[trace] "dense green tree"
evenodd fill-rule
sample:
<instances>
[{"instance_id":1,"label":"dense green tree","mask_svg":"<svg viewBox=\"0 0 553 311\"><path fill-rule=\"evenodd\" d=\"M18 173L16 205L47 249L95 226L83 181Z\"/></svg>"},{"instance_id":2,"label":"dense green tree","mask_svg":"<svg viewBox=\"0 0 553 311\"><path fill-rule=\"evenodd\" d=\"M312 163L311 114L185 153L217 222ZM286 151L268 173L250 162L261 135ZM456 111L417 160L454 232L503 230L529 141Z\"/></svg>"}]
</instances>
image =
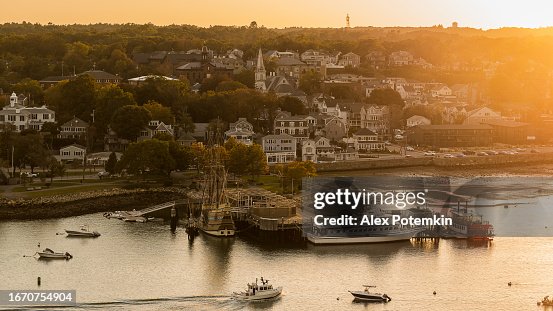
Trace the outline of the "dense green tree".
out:
<instances>
[{"instance_id":1,"label":"dense green tree","mask_svg":"<svg viewBox=\"0 0 553 311\"><path fill-rule=\"evenodd\" d=\"M217 92L232 91L234 91L238 89L245 89L248 87L247 86L237 81L222 81L217 85L216 90Z\"/></svg>"},{"instance_id":2,"label":"dense green tree","mask_svg":"<svg viewBox=\"0 0 553 311\"><path fill-rule=\"evenodd\" d=\"M183 146L180 145L174 141L169 141L169 152L171 156L175 162L175 169L183 171L188 169L194 162L195 155L191 147Z\"/></svg>"},{"instance_id":3,"label":"dense green tree","mask_svg":"<svg viewBox=\"0 0 553 311\"><path fill-rule=\"evenodd\" d=\"M120 108L115 111L111 121L110 126L117 134L119 137L133 141L137 139L140 134L140 132L148 123L151 119L151 115L149 111L145 108L141 106L127 105Z\"/></svg>"},{"instance_id":4,"label":"dense green tree","mask_svg":"<svg viewBox=\"0 0 553 311\"><path fill-rule=\"evenodd\" d=\"M101 87L97 90L95 116L95 124L97 131L100 135L102 137L111 121L115 111L124 106L135 105L136 103L131 93L123 91L120 87L112 84L108 84Z\"/></svg>"},{"instance_id":5,"label":"dense green tree","mask_svg":"<svg viewBox=\"0 0 553 311\"><path fill-rule=\"evenodd\" d=\"M66 169L65 165L53 157L49 157L47 161L47 164L48 174L50 178L50 182L52 182L54 177L62 177L65 175Z\"/></svg>"},{"instance_id":6,"label":"dense green tree","mask_svg":"<svg viewBox=\"0 0 553 311\"><path fill-rule=\"evenodd\" d=\"M175 159L171 155L169 151L169 142L162 141L155 139L151 139L135 143L131 143L121 158L119 168L125 169L130 173L137 174L141 174L148 172L155 174L169 175L176 167Z\"/></svg>"},{"instance_id":7,"label":"dense green tree","mask_svg":"<svg viewBox=\"0 0 553 311\"><path fill-rule=\"evenodd\" d=\"M160 121L164 123L169 125L173 125L175 123L175 119L172 113L170 108L162 106L162 105L154 101L149 101L149 102L143 105L143 107L149 111L151 115L151 119L154 120Z\"/></svg>"},{"instance_id":8,"label":"dense green tree","mask_svg":"<svg viewBox=\"0 0 553 311\"><path fill-rule=\"evenodd\" d=\"M253 70L244 70L239 73L235 74L233 79L236 81L241 83L249 88L254 88L255 86L255 74Z\"/></svg>"},{"instance_id":9,"label":"dense green tree","mask_svg":"<svg viewBox=\"0 0 553 311\"><path fill-rule=\"evenodd\" d=\"M56 118L60 124L68 121L75 116L87 122L91 122L92 117L92 113L95 108L96 96L96 83L89 75L81 75L72 80L62 83L60 83L48 89L46 93L46 104L56 111Z\"/></svg>"},{"instance_id":10,"label":"dense green tree","mask_svg":"<svg viewBox=\"0 0 553 311\"><path fill-rule=\"evenodd\" d=\"M312 95L313 93L320 92L321 88L321 84L322 78L320 74L318 72L314 71L308 71L300 77L299 84L299 88L309 95Z\"/></svg>"},{"instance_id":11,"label":"dense green tree","mask_svg":"<svg viewBox=\"0 0 553 311\"><path fill-rule=\"evenodd\" d=\"M278 103L279 107L281 110L290 112L293 115L302 115L307 113L307 109L303 102L297 98L288 96L285 96L280 98Z\"/></svg>"},{"instance_id":12,"label":"dense green tree","mask_svg":"<svg viewBox=\"0 0 553 311\"><path fill-rule=\"evenodd\" d=\"M111 174L113 174L116 172L117 164L118 160L116 155L115 152L111 152L109 156L108 160L105 165L105 171Z\"/></svg>"}]
</instances>

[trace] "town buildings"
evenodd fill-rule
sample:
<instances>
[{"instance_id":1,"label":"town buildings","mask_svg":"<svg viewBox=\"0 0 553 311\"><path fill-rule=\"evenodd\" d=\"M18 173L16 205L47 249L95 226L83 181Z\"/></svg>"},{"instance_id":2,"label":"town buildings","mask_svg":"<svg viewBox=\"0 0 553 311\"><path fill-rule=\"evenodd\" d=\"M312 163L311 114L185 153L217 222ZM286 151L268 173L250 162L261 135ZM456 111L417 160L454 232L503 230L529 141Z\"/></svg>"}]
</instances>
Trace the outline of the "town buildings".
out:
<instances>
[{"instance_id":1,"label":"town buildings","mask_svg":"<svg viewBox=\"0 0 553 311\"><path fill-rule=\"evenodd\" d=\"M55 123L55 112L49 109L45 106L37 107L28 107L24 105L26 101L25 97L20 97L13 93L12 93L9 99L9 104L0 111L0 125L8 125L12 126L14 131L19 132L28 129L32 129L37 131L41 130L43 125L48 122Z\"/></svg>"}]
</instances>

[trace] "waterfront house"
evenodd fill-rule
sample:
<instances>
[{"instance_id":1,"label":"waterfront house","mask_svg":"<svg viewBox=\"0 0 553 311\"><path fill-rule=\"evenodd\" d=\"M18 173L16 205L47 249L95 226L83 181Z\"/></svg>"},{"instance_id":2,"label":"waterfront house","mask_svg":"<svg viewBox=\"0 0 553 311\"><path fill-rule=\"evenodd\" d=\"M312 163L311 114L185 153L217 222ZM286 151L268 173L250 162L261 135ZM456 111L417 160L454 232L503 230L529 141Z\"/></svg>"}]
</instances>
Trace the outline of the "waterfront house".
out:
<instances>
[{"instance_id":1,"label":"waterfront house","mask_svg":"<svg viewBox=\"0 0 553 311\"><path fill-rule=\"evenodd\" d=\"M296 138L290 135L285 133L280 133L282 134L267 135L262 138L262 146L266 156L268 164L287 163L294 162L296 159L296 146L297 142Z\"/></svg>"},{"instance_id":2,"label":"waterfront house","mask_svg":"<svg viewBox=\"0 0 553 311\"><path fill-rule=\"evenodd\" d=\"M64 162L71 162L76 161L82 163L83 163L86 151L86 147L76 144L73 144L60 148L59 155L61 161Z\"/></svg>"},{"instance_id":3,"label":"waterfront house","mask_svg":"<svg viewBox=\"0 0 553 311\"><path fill-rule=\"evenodd\" d=\"M352 136L354 148L357 151L380 151L385 149L385 143L379 139L379 135L373 131L367 128L362 128L355 132Z\"/></svg>"},{"instance_id":4,"label":"waterfront house","mask_svg":"<svg viewBox=\"0 0 553 311\"><path fill-rule=\"evenodd\" d=\"M277 115L274 121L274 133L278 135L279 134L288 134L294 136L299 142L308 138L311 131L313 131L316 125L316 119L312 116L304 115L300 115L292 116L289 112L281 111Z\"/></svg>"},{"instance_id":5,"label":"waterfront house","mask_svg":"<svg viewBox=\"0 0 553 311\"><path fill-rule=\"evenodd\" d=\"M301 145L302 151L302 161L310 161L316 163L317 163L317 159L316 144L314 140L309 139L307 140L302 141Z\"/></svg>"}]
</instances>

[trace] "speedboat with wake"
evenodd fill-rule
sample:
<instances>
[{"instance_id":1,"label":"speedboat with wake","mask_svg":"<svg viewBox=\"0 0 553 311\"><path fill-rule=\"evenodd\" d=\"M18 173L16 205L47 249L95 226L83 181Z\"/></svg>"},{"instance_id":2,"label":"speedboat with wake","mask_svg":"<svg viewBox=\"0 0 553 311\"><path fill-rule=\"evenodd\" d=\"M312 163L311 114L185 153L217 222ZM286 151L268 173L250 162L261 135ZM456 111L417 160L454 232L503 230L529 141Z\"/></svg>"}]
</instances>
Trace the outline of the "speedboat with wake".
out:
<instances>
[{"instance_id":1,"label":"speedboat with wake","mask_svg":"<svg viewBox=\"0 0 553 311\"><path fill-rule=\"evenodd\" d=\"M391 301L391 298L386 294L378 293L374 292L370 292L369 288L375 288L376 286L367 285L363 285L364 289L365 290L359 291L349 291L355 298L355 300L371 302L387 302Z\"/></svg>"},{"instance_id":2,"label":"speedboat with wake","mask_svg":"<svg viewBox=\"0 0 553 311\"><path fill-rule=\"evenodd\" d=\"M258 280L253 284L247 284L247 290L242 292L234 292L233 297L240 300L249 301L254 301L265 300L277 297L282 294L282 287L278 287L274 288L273 286L269 284L269 280L265 280L261 276L261 284L258 284Z\"/></svg>"}]
</instances>

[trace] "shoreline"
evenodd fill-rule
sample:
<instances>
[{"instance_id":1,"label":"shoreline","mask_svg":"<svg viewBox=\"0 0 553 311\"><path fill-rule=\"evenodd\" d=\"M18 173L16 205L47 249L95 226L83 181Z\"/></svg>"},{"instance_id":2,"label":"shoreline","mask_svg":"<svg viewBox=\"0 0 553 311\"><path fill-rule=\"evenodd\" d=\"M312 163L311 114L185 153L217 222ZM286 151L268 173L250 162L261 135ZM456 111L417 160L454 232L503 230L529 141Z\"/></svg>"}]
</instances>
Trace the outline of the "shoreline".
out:
<instances>
[{"instance_id":1,"label":"shoreline","mask_svg":"<svg viewBox=\"0 0 553 311\"><path fill-rule=\"evenodd\" d=\"M126 190L116 188L111 190L111 192L102 191L82 193L75 196L60 196L56 198L49 197L43 198L37 198L29 200L20 199L16 200L0 200L0 221L9 220L33 220L70 217L102 212L112 212L116 210L124 210L141 209L150 206L170 201L174 201L183 199L185 195L185 190L173 187L169 188Z\"/></svg>"}]
</instances>

